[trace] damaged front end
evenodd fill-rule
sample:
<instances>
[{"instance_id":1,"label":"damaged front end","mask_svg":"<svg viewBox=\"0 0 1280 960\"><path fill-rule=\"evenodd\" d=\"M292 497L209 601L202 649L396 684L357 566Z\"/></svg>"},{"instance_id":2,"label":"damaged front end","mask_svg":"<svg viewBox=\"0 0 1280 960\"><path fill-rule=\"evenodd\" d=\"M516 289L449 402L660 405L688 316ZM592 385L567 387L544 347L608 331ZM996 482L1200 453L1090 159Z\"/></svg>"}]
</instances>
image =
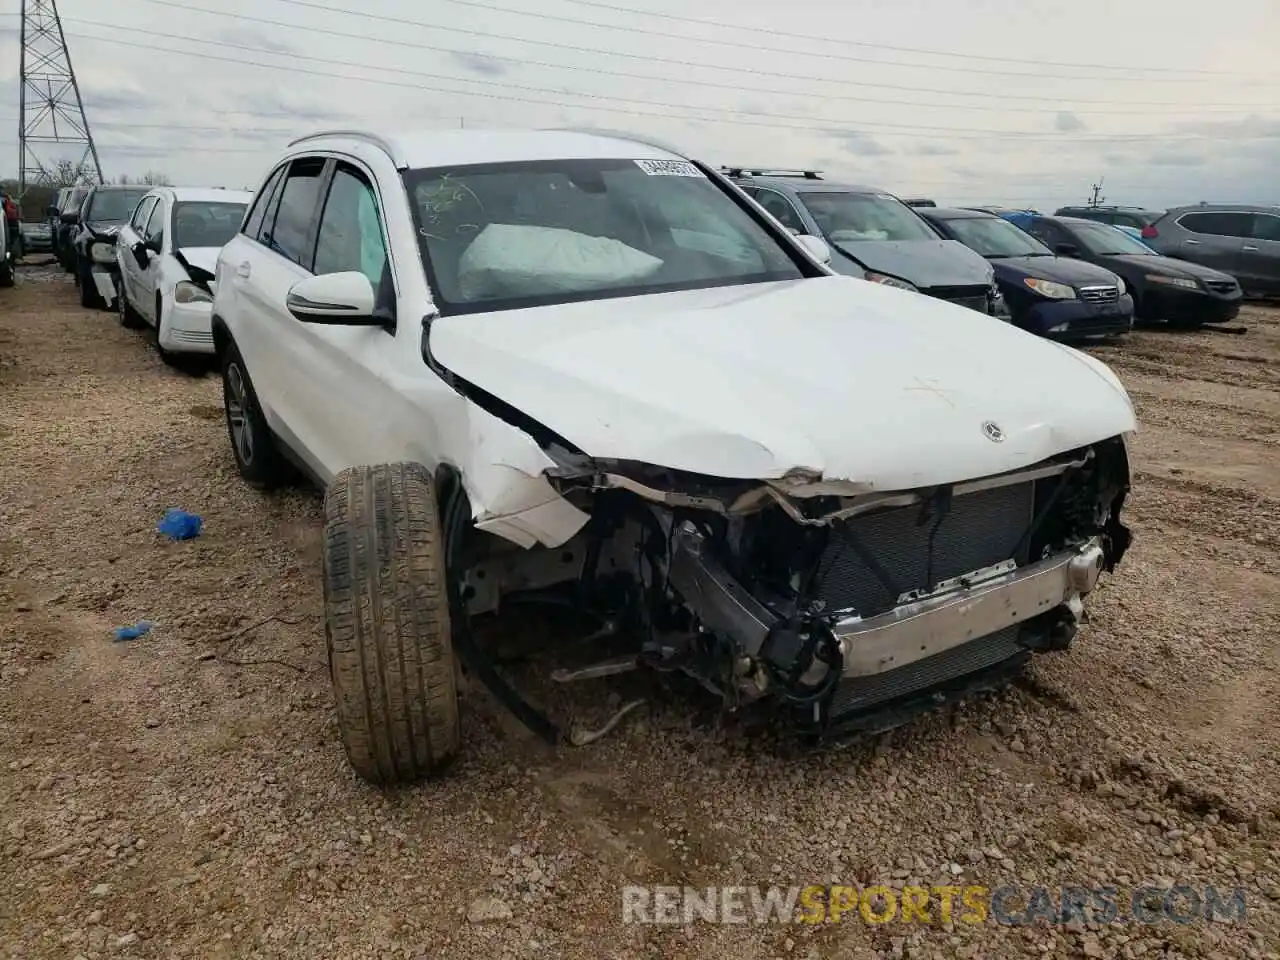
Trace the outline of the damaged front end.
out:
<instances>
[{"instance_id":1,"label":"damaged front end","mask_svg":"<svg viewBox=\"0 0 1280 960\"><path fill-rule=\"evenodd\" d=\"M882 493L799 470L773 481L719 480L641 464L594 460L550 442L543 447L556 465L546 476L561 498L591 518L573 538L554 550L473 551L461 564L462 597L471 613L497 610L504 596L573 583L576 597L637 640L635 656L573 674L594 677L639 665L690 675L732 709L758 703L787 709L800 727L823 733L890 725L907 708L1003 675L1039 651L1066 649L1076 632L1085 597L1126 552L1131 536L1119 518L1129 487L1129 466L1124 441L1117 436L1013 472L926 489Z\"/></svg>"}]
</instances>

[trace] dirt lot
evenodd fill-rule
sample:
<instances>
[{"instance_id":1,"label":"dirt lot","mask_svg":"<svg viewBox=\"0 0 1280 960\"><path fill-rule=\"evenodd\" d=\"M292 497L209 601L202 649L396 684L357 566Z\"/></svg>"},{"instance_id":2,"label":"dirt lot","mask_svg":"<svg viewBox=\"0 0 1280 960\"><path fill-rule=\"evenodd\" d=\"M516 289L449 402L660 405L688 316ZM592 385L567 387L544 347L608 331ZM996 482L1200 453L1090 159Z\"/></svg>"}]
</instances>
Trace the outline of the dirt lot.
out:
<instances>
[{"instance_id":1,"label":"dirt lot","mask_svg":"<svg viewBox=\"0 0 1280 960\"><path fill-rule=\"evenodd\" d=\"M1028 683L869 743L802 757L702 721L684 701L663 698L594 746L548 753L479 693L467 700L464 760L443 783L380 794L349 773L332 719L320 617L319 496L305 491L262 497L236 478L223 423L219 380L167 370L144 337L120 328L112 314L82 310L63 276L27 267L0 305L0 957L566 957L573 958L958 957L1277 957L1280 949L1280 731L1280 310L1248 309L1245 334L1137 332L1128 343L1096 349L1128 382L1142 419L1130 516L1137 540L1124 566L1092 600L1092 619L1069 654L1041 661ZM1214 923L868 925L854 917L836 925L622 925L621 889L626 883L797 885L829 883L1134 886L1184 884L1246 890L1247 919ZM200 513L207 524L200 539L172 544L154 534L157 519L173 505ZM559 707L599 723L618 684L600 680ZM114 629L144 618L156 624L148 636L115 644ZM542 625L516 619L501 628L515 635Z\"/></svg>"}]
</instances>

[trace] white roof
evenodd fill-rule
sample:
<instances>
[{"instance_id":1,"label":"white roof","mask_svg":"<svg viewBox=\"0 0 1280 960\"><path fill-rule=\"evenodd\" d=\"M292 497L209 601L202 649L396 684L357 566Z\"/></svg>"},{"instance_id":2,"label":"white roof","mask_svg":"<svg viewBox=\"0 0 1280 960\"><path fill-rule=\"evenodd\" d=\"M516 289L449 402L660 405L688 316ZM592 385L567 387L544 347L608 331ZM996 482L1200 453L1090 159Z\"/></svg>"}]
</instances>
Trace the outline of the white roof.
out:
<instances>
[{"instance_id":1,"label":"white roof","mask_svg":"<svg viewBox=\"0 0 1280 960\"><path fill-rule=\"evenodd\" d=\"M251 202L254 194L241 190L227 190L218 188L200 187L166 187L176 202L209 202L238 203L247 204Z\"/></svg>"},{"instance_id":2,"label":"white roof","mask_svg":"<svg viewBox=\"0 0 1280 960\"><path fill-rule=\"evenodd\" d=\"M469 164L566 159L680 159L681 154L644 142L645 138L627 139L629 135L602 131L475 129L390 131L369 129L361 131L320 131L290 150L322 149L327 140L348 141L353 138L379 140L388 148L397 167L418 168Z\"/></svg>"}]
</instances>

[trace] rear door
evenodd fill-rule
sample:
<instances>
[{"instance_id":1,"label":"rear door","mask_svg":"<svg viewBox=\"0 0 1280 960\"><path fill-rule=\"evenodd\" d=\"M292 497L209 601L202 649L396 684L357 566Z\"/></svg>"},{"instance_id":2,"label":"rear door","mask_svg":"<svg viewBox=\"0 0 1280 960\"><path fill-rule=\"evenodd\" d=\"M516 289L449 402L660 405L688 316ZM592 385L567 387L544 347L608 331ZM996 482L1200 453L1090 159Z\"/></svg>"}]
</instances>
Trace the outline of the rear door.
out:
<instances>
[{"instance_id":1,"label":"rear door","mask_svg":"<svg viewBox=\"0 0 1280 960\"><path fill-rule=\"evenodd\" d=\"M147 266L138 272L138 310L159 329L159 316L156 300L156 294L161 266L164 242L169 220L168 213L169 207L165 198L161 197L152 207L143 231L143 239L148 247Z\"/></svg>"},{"instance_id":2,"label":"rear door","mask_svg":"<svg viewBox=\"0 0 1280 960\"><path fill-rule=\"evenodd\" d=\"M1251 292L1270 294L1280 293L1280 213L1253 213L1249 236L1242 243L1240 264L1238 276L1243 286Z\"/></svg>"},{"instance_id":3,"label":"rear door","mask_svg":"<svg viewBox=\"0 0 1280 960\"><path fill-rule=\"evenodd\" d=\"M1231 211L1206 211L1182 214L1176 221L1183 231L1177 250L1162 250L1168 255L1177 257L1233 275L1239 271L1244 238L1249 235L1252 225L1251 214Z\"/></svg>"},{"instance_id":4,"label":"rear door","mask_svg":"<svg viewBox=\"0 0 1280 960\"><path fill-rule=\"evenodd\" d=\"M280 363L291 365L286 379L297 387L301 403L290 407L289 422L298 448L324 483L345 466L402 459L410 455L404 444L404 423L413 423L416 416L398 382L386 375L397 366L395 321L398 290L385 229L386 218L372 172L352 158L335 158L320 201L313 242L314 256L309 263L314 275L348 272L362 273L375 289L379 308L390 319L386 327L306 323L291 317L279 327Z\"/></svg>"},{"instance_id":5,"label":"rear door","mask_svg":"<svg viewBox=\"0 0 1280 960\"><path fill-rule=\"evenodd\" d=\"M157 201L157 197L148 197L143 199L135 210L130 220L121 230L117 239L118 261L120 265L122 289L128 303L137 308L141 301L141 295L139 287L139 276L141 269L138 265L134 248L141 241L145 226Z\"/></svg>"},{"instance_id":6,"label":"rear door","mask_svg":"<svg viewBox=\"0 0 1280 960\"><path fill-rule=\"evenodd\" d=\"M324 157L295 157L283 172L274 194L265 208L255 240L242 235L230 263L236 294L233 332L269 424L294 450L305 455L305 445L293 434L293 426L308 419L307 405L315 392L289 351L296 342L295 328L299 323L286 308L287 293L295 283L311 275L315 243L315 230L325 179L332 162Z\"/></svg>"}]
</instances>

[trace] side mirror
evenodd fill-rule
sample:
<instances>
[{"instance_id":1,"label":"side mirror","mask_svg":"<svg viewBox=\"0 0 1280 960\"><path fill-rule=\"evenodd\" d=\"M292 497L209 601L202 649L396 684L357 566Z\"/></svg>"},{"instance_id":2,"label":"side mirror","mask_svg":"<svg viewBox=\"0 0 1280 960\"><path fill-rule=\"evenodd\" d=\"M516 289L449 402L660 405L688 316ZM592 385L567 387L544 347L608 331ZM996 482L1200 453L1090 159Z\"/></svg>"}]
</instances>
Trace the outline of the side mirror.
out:
<instances>
[{"instance_id":1,"label":"side mirror","mask_svg":"<svg viewBox=\"0 0 1280 960\"><path fill-rule=\"evenodd\" d=\"M376 301L374 289L368 278L361 273L352 271L315 276L299 281L290 288L286 298L286 305L291 314L301 322L339 325L380 326L387 322L385 318L374 316Z\"/></svg>"},{"instance_id":2,"label":"side mirror","mask_svg":"<svg viewBox=\"0 0 1280 960\"><path fill-rule=\"evenodd\" d=\"M59 214L58 208L53 205L48 205L45 210L47 217L57 217Z\"/></svg>"},{"instance_id":3,"label":"side mirror","mask_svg":"<svg viewBox=\"0 0 1280 960\"><path fill-rule=\"evenodd\" d=\"M163 241L163 237L151 237L142 242L145 249L157 255L161 253Z\"/></svg>"},{"instance_id":4,"label":"side mirror","mask_svg":"<svg viewBox=\"0 0 1280 960\"><path fill-rule=\"evenodd\" d=\"M72 225L80 223L80 217L78 211L71 211L60 214L60 221L64 224Z\"/></svg>"},{"instance_id":5,"label":"side mirror","mask_svg":"<svg viewBox=\"0 0 1280 960\"><path fill-rule=\"evenodd\" d=\"M1078 246L1068 243L1064 243L1055 245L1055 251L1057 255L1070 258L1079 258L1081 252Z\"/></svg>"},{"instance_id":6,"label":"side mirror","mask_svg":"<svg viewBox=\"0 0 1280 960\"><path fill-rule=\"evenodd\" d=\"M824 264L830 264L832 257L830 247L822 238L809 235L798 235L797 240L815 260Z\"/></svg>"},{"instance_id":7,"label":"side mirror","mask_svg":"<svg viewBox=\"0 0 1280 960\"><path fill-rule=\"evenodd\" d=\"M139 240L131 246L130 251L140 268L145 269L149 261L149 255L147 246L143 241Z\"/></svg>"}]
</instances>

